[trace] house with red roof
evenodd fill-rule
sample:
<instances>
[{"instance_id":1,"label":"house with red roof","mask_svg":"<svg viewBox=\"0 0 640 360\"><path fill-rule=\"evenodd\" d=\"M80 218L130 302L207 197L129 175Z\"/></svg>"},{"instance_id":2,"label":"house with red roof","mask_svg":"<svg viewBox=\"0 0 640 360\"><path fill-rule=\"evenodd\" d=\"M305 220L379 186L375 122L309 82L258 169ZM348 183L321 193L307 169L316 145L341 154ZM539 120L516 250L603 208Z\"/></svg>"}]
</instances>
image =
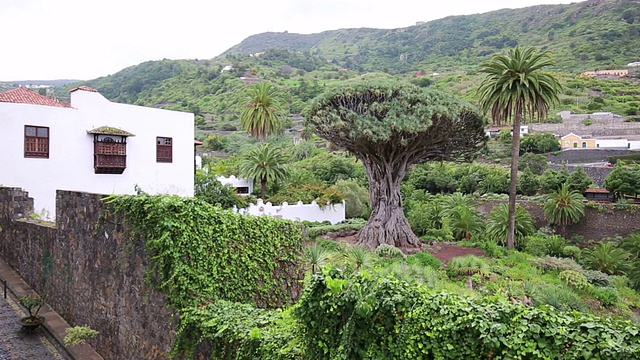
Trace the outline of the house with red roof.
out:
<instances>
[{"instance_id":1,"label":"house with red roof","mask_svg":"<svg viewBox=\"0 0 640 360\"><path fill-rule=\"evenodd\" d=\"M34 200L34 208L44 219L55 220L56 190L61 189L106 194L134 194L137 187L150 194L164 193L185 196L194 196L194 114L111 102L93 88L82 86L70 91L70 104L62 103L21 87L0 94L0 186L19 187L27 191Z\"/></svg>"}]
</instances>

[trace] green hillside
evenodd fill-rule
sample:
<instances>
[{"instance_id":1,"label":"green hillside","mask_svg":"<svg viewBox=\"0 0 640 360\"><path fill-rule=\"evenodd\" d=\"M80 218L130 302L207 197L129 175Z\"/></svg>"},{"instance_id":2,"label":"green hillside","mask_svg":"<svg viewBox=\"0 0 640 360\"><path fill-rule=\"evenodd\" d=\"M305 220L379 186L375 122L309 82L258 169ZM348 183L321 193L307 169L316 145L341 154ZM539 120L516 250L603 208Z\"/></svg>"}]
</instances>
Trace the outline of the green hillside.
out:
<instances>
[{"instance_id":1,"label":"green hillside","mask_svg":"<svg viewBox=\"0 0 640 360\"><path fill-rule=\"evenodd\" d=\"M308 35L285 33L267 33L251 36L218 57L210 60L171 60L151 61L127 68L115 74L68 86L88 85L97 89L108 98L114 101L194 112L197 116L198 128L205 130L232 130L236 125L248 84L266 80L278 84L287 113L298 114L308 101L333 83L367 73L385 73L403 77L422 86L433 86L454 92L472 100L481 77L475 72L482 61L515 45L534 45L552 51L558 73L566 87L561 110L590 111L612 111L625 115L635 115L640 107L640 75L634 74L627 79L584 79L575 75L587 70L624 67L627 63L640 60L640 0L592 0L568 5L545 5L512 10L506 9L478 15L448 17L416 26L391 30L369 29L344 29Z\"/></svg>"}]
</instances>

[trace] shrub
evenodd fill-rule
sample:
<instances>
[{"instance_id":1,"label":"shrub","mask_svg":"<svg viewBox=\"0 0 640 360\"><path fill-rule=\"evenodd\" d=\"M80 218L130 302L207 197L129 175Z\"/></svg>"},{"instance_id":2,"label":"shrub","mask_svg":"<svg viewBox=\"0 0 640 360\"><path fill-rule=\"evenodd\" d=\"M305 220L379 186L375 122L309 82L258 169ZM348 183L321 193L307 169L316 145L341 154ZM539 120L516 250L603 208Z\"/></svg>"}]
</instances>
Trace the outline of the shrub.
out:
<instances>
[{"instance_id":1,"label":"shrub","mask_svg":"<svg viewBox=\"0 0 640 360\"><path fill-rule=\"evenodd\" d=\"M487 235L492 239L498 242L506 244L509 225L509 207L507 203L496 206L489 215L489 219L487 227ZM515 234L516 242L520 242L525 237L536 232L535 222L532 216L526 209L517 204L515 213L516 223Z\"/></svg>"},{"instance_id":2,"label":"shrub","mask_svg":"<svg viewBox=\"0 0 640 360\"><path fill-rule=\"evenodd\" d=\"M573 288L582 289L588 286L588 282L587 277L583 274L577 271L571 270L564 270L559 274L559 278L568 285Z\"/></svg>"},{"instance_id":3,"label":"shrub","mask_svg":"<svg viewBox=\"0 0 640 360\"><path fill-rule=\"evenodd\" d=\"M375 250L376 255L383 258L392 259L405 259L406 255L398 248L392 245L388 244L380 244Z\"/></svg>"},{"instance_id":4,"label":"shrub","mask_svg":"<svg viewBox=\"0 0 640 360\"><path fill-rule=\"evenodd\" d=\"M547 257L534 259L531 261L534 265L546 271L555 271L559 270L561 271L568 270L572 270L578 272L582 272L583 270L581 266L572 259L565 258L561 258L546 256Z\"/></svg>"},{"instance_id":5,"label":"shrub","mask_svg":"<svg viewBox=\"0 0 640 360\"><path fill-rule=\"evenodd\" d=\"M353 231L357 231L361 229L364 225L364 223L347 223L345 224L338 224L334 225L318 226L312 227L307 229L307 237L311 239L324 235L330 232L346 231L347 230Z\"/></svg>"},{"instance_id":6,"label":"shrub","mask_svg":"<svg viewBox=\"0 0 640 360\"><path fill-rule=\"evenodd\" d=\"M406 260L407 264L415 264L420 265L424 267L430 267L437 270L441 268L441 261L431 254L427 252L420 252L407 256Z\"/></svg>"},{"instance_id":7,"label":"shrub","mask_svg":"<svg viewBox=\"0 0 640 360\"><path fill-rule=\"evenodd\" d=\"M587 307L581 298L574 292L566 288L550 285L552 286L544 286L539 288L534 295L533 302L536 306L545 305L550 305L561 311L571 311L569 310L585 311Z\"/></svg>"},{"instance_id":8,"label":"shrub","mask_svg":"<svg viewBox=\"0 0 640 360\"><path fill-rule=\"evenodd\" d=\"M615 245L611 243L602 243L585 252L584 263L588 269L601 271L610 275L617 275L624 274L629 269L630 265L628 261L630 255L625 250L615 247Z\"/></svg>"},{"instance_id":9,"label":"shrub","mask_svg":"<svg viewBox=\"0 0 640 360\"><path fill-rule=\"evenodd\" d=\"M620 300L619 294L615 288L595 288L595 297L600 301L601 301L604 306L608 307L617 304Z\"/></svg>"},{"instance_id":10,"label":"shrub","mask_svg":"<svg viewBox=\"0 0 640 360\"><path fill-rule=\"evenodd\" d=\"M609 275L600 271L596 270L585 270L584 273L586 277L588 282L593 285L603 287L609 287L615 285Z\"/></svg>"},{"instance_id":11,"label":"shrub","mask_svg":"<svg viewBox=\"0 0 640 360\"><path fill-rule=\"evenodd\" d=\"M385 267L379 268L376 272L381 275L391 274L391 275L400 280L410 283L415 283L415 282L424 284L431 288L435 287L436 282L438 278L438 272L434 268L414 263L410 264L406 263L396 262Z\"/></svg>"},{"instance_id":12,"label":"shrub","mask_svg":"<svg viewBox=\"0 0 640 360\"><path fill-rule=\"evenodd\" d=\"M562 254L566 257L568 257L574 259L578 259L580 258L581 250L579 247L571 245L567 245L569 246L564 246L562 250Z\"/></svg>"}]
</instances>

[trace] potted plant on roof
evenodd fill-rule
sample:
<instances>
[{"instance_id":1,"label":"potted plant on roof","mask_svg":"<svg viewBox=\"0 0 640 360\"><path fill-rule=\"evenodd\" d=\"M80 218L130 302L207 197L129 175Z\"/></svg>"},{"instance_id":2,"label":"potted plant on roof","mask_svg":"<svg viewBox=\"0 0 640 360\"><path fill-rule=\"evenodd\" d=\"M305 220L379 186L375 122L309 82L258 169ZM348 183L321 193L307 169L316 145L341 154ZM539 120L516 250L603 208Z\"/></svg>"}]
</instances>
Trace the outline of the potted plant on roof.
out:
<instances>
[{"instance_id":1,"label":"potted plant on roof","mask_svg":"<svg viewBox=\"0 0 640 360\"><path fill-rule=\"evenodd\" d=\"M25 295L18 298L19 303L27 309L29 316L20 319L20 323L25 330L31 331L37 328L45 322L45 318L38 313L47 300L44 296L34 295Z\"/></svg>"}]
</instances>

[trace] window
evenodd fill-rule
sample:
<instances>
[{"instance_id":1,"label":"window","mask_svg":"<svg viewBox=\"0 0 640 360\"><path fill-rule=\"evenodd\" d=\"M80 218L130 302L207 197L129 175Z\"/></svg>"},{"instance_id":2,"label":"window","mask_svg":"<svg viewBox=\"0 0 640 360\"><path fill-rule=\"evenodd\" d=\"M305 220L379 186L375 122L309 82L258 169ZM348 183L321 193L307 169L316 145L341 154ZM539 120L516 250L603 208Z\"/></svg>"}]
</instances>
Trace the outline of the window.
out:
<instances>
[{"instance_id":1,"label":"window","mask_svg":"<svg viewBox=\"0 0 640 360\"><path fill-rule=\"evenodd\" d=\"M49 128L47 127L32 126L26 125L25 127L24 156L32 158L49 158Z\"/></svg>"},{"instance_id":2,"label":"window","mask_svg":"<svg viewBox=\"0 0 640 360\"><path fill-rule=\"evenodd\" d=\"M587 143L586 142L582 142L582 148L586 148L587 147Z\"/></svg>"},{"instance_id":3,"label":"window","mask_svg":"<svg viewBox=\"0 0 640 360\"><path fill-rule=\"evenodd\" d=\"M157 162L172 163L172 138L166 137L157 137L157 146L156 150L157 158Z\"/></svg>"},{"instance_id":4,"label":"window","mask_svg":"<svg viewBox=\"0 0 640 360\"><path fill-rule=\"evenodd\" d=\"M569 141L565 141L565 147L569 147L570 146L570 142Z\"/></svg>"},{"instance_id":5,"label":"window","mask_svg":"<svg viewBox=\"0 0 640 360\"><path fill-rule=\"evenodd\" d=\"M576 148L578 147L578 142L576 141L573 142L573 147Z\"/></svg>"}]
</instances>

